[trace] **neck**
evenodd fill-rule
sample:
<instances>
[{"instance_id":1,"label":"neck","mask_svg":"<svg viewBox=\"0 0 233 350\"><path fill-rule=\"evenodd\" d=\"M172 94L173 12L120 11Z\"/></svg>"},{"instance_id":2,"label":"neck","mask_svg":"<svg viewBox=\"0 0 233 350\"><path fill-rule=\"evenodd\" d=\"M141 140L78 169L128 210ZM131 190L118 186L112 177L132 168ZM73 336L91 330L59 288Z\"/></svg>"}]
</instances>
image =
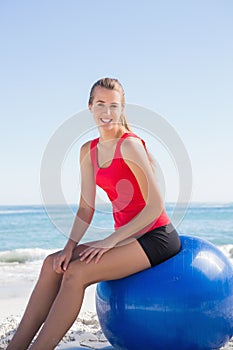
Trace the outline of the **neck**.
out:
<instances>
[{"instance_id":1,"label":"neck","mask_svg":"<svg viewBox=\"0 0 233 350\"><path fill-rule=\"evenodd\" d=\"M124 129L126 128L119 128L116 130L99 130L100 135L99 140L101 142L109 141L117 139L121 137L127 130Z\"/></svg>"}]
</instances>

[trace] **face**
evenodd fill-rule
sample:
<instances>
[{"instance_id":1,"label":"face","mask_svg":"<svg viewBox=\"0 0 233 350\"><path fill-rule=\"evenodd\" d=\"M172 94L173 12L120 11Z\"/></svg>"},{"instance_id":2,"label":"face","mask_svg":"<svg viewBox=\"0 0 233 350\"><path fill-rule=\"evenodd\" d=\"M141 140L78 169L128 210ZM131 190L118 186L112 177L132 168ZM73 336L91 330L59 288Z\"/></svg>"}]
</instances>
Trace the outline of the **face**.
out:
<instances>
[{"instance_id":1,"label":"face","mask_svg":"<svg viewBox=\"0 0 233 350\"><path fill-rule=\"evenodd\" d=\"M90 110L93 114L94 119L99 128L103 131L106 130L117 129L122 126L121 121L121 116L123 108L121 101L121 95L118 91L114 90L110 90L105 88L100 87L96 87L94 91L94 96L92 104L88 106Z\"/></svg>"}]
</instances>

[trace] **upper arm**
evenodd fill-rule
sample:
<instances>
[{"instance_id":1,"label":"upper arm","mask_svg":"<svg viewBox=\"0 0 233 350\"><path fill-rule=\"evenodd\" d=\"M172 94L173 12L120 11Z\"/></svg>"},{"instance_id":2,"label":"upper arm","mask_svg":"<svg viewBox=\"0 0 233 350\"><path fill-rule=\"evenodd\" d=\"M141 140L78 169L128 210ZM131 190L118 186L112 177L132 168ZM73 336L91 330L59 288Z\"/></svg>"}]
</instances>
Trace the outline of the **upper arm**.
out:
<instances>
[{"instance_id":1,"label":"upper arm","mask_svg":"<svg viewBox=\"0 0 233 350\"><path fill-rule=\"evenodd\" d=\"M90 208L94 210L95 206L96 185L95 182L94 175L94 171L91 159L90 152L90 141L89 141L82 145L80 152L80 160L81 182L81 191L79 207L86 208Z\"/></svg>"},{"instance_id":2,"label":"upper arm","mask_svg":"<svg viewBox=\"0 0 233 350\"><path fill-rule=\"evenodd\" d=\"M137 138L129 137L123 141L121 147L121 152L124 160L127 164L135 176L141 190L143 197L147 204L154 204L163 206L163 202L157 184L154 172L151 165L147 152L141 140Z\"/></svg>"}]
</instances>

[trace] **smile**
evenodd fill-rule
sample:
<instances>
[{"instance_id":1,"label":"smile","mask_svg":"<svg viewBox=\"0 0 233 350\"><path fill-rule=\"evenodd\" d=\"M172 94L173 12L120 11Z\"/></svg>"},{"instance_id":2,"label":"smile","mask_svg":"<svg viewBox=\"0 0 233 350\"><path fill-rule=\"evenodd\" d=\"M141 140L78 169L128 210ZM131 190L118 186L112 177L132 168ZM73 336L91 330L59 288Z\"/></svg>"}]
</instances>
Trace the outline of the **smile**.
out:
<instances>
[{"instance_id":1,"label":"smile","mask_svg":"<svg viewBox=\"0 0 233 350\"><path fill-rule=\"evenodd\" d=\"M99 118L101 119L99 120L103 123L107 124L112 122L112 119Z\"/></svg>"}]
</instances>

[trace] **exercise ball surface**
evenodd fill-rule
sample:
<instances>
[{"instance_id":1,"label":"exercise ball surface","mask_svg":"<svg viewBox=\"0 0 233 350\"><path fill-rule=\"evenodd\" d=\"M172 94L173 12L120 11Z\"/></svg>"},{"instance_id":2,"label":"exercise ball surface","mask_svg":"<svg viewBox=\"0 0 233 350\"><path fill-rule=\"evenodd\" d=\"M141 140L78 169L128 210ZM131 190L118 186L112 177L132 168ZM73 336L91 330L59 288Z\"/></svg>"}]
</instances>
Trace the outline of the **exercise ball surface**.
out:
<instances>
[{"instance_id":1,"label":"exercise ball surface","mask_svg":"<svg viewBox=\"0 0 233 350\"><path fill-rule=\"evenodd\" d=\"M156 266L122 279L97 283L96 296L96 309L101 327L106 337L115 349L122 350L179 350L203 350L218 349L228 342L233 334L233 269L232 265L225 255L216 247L207 241L193 236L187 236L181 235L181 251L175 256Z\"/></svg>"}]
</instances>

